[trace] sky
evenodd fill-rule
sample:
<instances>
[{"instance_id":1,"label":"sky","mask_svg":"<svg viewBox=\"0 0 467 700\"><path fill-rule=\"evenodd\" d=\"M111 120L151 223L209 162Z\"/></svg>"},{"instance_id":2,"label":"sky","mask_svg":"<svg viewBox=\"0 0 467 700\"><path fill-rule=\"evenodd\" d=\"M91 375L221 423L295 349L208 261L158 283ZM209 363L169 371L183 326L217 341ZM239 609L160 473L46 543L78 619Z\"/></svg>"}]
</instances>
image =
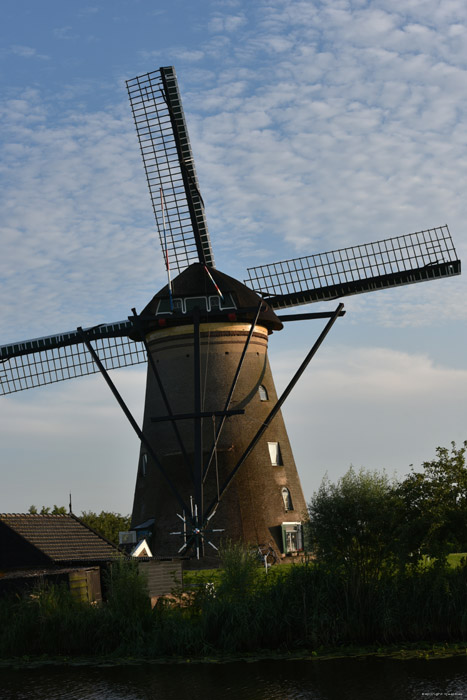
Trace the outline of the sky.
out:
<instances>
[{"instance_id":1,"label":"sky","mask_svg":"<svg viewBox=\"0 0 467 700\"><path fill-rule=\"evenodd\" d=\"M176 66L217 268L243 281L247 267L373 241L448 224L461 261L467 249L467 4L462 0L208 0L189 1L111 0L67 3L57 0L3 0L0 33L0 345L127 318L134 306L139 311L165 282L165 272L124 81L162 66ZM346 316L338 320L283 410L307 501L326 475L335 482L352 466L402 476L434 457L436 446L467 440L466 280L460 277L345 298ZM139 444L102 378L98 374L0 398L0 512L25 512L30 505L66 505L71 491L74 510L131 512ZM278 391L282 390L324 326L321 320L290 324L270 338L269 355ZM145 372L141 366L112 373L116 384L139 422L143 416ZM336 303L300 307L299 311L332 310Z\"/></svg>"}]
</instances>

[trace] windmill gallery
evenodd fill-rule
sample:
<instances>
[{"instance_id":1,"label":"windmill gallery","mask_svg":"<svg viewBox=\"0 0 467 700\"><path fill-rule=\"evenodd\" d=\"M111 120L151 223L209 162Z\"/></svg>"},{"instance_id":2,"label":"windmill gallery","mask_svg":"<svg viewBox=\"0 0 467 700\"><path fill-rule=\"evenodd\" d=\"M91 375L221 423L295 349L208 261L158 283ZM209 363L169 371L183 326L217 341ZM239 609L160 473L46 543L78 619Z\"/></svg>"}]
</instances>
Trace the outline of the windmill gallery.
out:
<instances>
[{"instance_id":1,"label":"windmill gallery","mask_svg":"<svg viewBox=\"0 0 467 700\"><path fill-rule=\"evenodd\" d=\"M222 537L257 545L268 543L277 555L292 555L303 548L301 526L306 506L281 411L282 405L336 320L345 313L340 302L333 311L287 315L280 310L341 297L460 274L460 265L447 226L311 256L250 268L244 284L216 269L175 72L170 66L126 82L167 272L167 283L149 302L140 314L134 310L127 320L1 346L0 393L7 394L100 371L141 440L131 525L138 538L148 538L153 554L164 557L215 555ZM267 356L268 337L291 322L323 318L325 326L281 397L277 396ZM143 425L140 429L111 379L109 369L147 362L147 382Z\"/></svg>"}]
</instances>

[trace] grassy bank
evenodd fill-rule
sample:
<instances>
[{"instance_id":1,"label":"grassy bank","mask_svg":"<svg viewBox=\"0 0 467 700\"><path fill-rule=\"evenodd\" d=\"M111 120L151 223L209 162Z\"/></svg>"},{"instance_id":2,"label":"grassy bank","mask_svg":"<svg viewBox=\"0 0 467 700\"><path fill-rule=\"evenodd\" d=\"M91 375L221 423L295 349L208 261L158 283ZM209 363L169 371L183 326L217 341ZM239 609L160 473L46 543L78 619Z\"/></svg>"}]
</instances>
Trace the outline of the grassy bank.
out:
<instances>
[{"instance_id":1,"label":"grassy bank","mask_svg":"<svg viewBox=\"0 0 467 700\"><path fill-rule=\"evenodd\" d=\"M381 658L402 661L420 660L427 661L458 657L467 658L467 643L439 644L430 644L426 642L414 644L382 646L349 646L336 649L278 651L274 650L260 650L255 652L224 654L212 654L204 656L160 656L162 657L103 655L81 656L55 656L44 654L40 655L0 658L0 670L10 668L20 669L24 667L28 669L55 666L84 667L82 666L99 667L143 666L189 664L226 664L238 662L251 663L265 661L292 661L323 662L339 659L358 659Z\"/></svg>"},{"instance_id":2,"label":"grassy bank","mask_svg":"<svg viewBox=\"0 0 467 700\"><path fill-rule=\"evenodd\" d=\"M8 597L0 599L0 658L47 655L57 657L125 656L152 659L168 657L202 658L220 655L269 653L321 655L347 648L376 650L393 646L415 648L422 639L426 648L446 648L467 639L467 608L465 604L467 570L465 566L439 568L424 567L366 582L313 563L276 568L273 576L266 576L247 556L235 551L222 569L214 586L198 585L191 590L178 592L179 599L160 601L151 611L143 581L134 567L123 566L115 570L109 584L108 602L100 607L76 602L65 588L53 587L39 591L30 598Z\"/></svg>"}]
</instances>

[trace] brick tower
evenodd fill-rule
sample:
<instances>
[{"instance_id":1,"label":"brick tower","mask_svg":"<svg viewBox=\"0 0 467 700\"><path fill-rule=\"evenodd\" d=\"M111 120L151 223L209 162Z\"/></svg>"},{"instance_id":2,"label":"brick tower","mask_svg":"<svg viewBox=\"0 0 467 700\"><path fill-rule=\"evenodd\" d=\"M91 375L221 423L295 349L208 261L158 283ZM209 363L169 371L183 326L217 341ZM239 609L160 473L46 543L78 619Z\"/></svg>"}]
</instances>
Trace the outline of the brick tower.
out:
<instances>
[{"instance_id":1,"label":"brick tower","mask_svg":"<svg viewBox=\"0 0 467 700\"><path fill-rule=\"evenodd\" d=\"M197 502L199 507L206 508L216 497L278 399L267 355L268 336L283 325L271 308L264 303L245 353L245 348L260 297L246 286L215 269L195 263L178 276L172 283L172 313L168 285L157 293L141 314L146 342L170 405L172 415L191 417L168 421L167 409L150 363L148 370L143 428L164 469L186 504ZM223 531L205 536L217 547L222 537L254 545L272 543L278 553L288 554L301 549L301 527L306 505L282 415L279 411L264 434L236 473L209 523L209 528ZM143 443L140 453L132 517L132 528L138 528L150 535L153 552L161 556L175 556L183 543L182 537L169 534L180 529L181 505ZM193 415L195 401L196 345L193 311L199 308L199 357L201 424L200 433L203 482L201 495L196 500L196 420ZM230 404L231 409L245 411L226 418L214 452L213 447L221 417L214 414L223 410L243 353L244 358Z\"/></svg>"}]
</instances>

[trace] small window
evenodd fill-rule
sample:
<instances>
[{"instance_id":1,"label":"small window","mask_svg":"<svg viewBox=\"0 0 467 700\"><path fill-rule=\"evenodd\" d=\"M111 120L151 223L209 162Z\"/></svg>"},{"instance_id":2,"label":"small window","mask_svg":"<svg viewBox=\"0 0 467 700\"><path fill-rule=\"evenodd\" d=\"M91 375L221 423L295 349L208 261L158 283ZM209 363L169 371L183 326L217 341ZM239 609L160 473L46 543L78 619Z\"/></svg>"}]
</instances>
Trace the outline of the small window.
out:
<instances>
[{"instance_id":1,"label":"small window","mask_svg":"<svg viewBox=\"0 0 467 700\"><path fill-rule=\"evenodd\" d=\"M194 297L185 299L185 306L186 312L192 311L197 306L202 312L207 310L207 297Z\"/></svg>"},{"instance_id":2,"label":"small window","mask_svg":"<svg viewBox=\"0 0 467 700\"><path fill-rule=\"evenodd\" d=\"M213 295L209 296L209 302L211 310L218 310L233 309L237 308L233 299L232 294L228 292L221 295Z\"/></svg>"},{"instance_id":3,"label":"small window","mask_svg":"<svg viewBox=\"0 0 467 700\"><path fill-rule=\"evenodd\" d=\"M268 442L268 447L270 456L271 464L274 466L278 466L282 465L282 460L281 455L280 446L278 442Z\"/></svg>"},{"instance_id":4,"label":"small window","mask_svg":"<svg viewBox=\"0 0 467 700\"><path fill-rule=\"evenodd\" d=\"M221 308L226 309L236 309L237 307L233 297L231 293L227 292L228 293L224 293L223 297L224 297L221 304Z\"/></svg>"},{"instance_id":5,"label":"small window","mask_svg":"<svg viewBox=\"0 0 467 700\"><path fill-rule=\"evenodd\" d=\"M282 523L282 529L283 551L286 554L294 554L292 553L303 551L303 540L302 527L301 523L288 522L290 523Z\"/></svg>"},{"instance_id":6,"label":"small window","mask_svg":"<svg viewBox=\"0 0 467 700\"><path fill-rule=\"evenodd\" d=\"M174 311L175 312L182 312L182 298L172 299L172 310L170 304L170 298L160 300L157 308L156 315L165 314L170 314Z\"/></svg>"},{"instance_id":7,"label":"small window","mask_svg":"<svg viewBox=\"0 0 467 700\"><path fill-rule=\"evenodd\" d=\"M269 397L268 398L268 393L266 389L263 385L260 385L258 390L259 392L259 396L261 401L268 401Z\"/></svg>"},{"instance_id":8,"label":"small window","mask_svg":"<svg viewBox=\"0 0 467 700\"><path fill-rule=\"evenodd\" d=\"M210 305L210 309L211 311L216 310L220 310L220 297L218 296L210 296L209 299Z\"/></svg>"},{"instance_id":9,"label":"small window","mask_svg":"<svg viewBox=\"0 0 467 700\"><path fill-rule=\"evenodd\" d=\"M141 456L140 461L140 472L143 477L146 476L147 466L148 457L147 453L143 453Z\"/></svg>"},{"instance_id":10,"label":"small window","mask_svg":"<svg viewBox=\"0 0 467 700\"><path fill-rule=\"evenodd\" d=\"M293 506L291 497L289 489L287 487L283 487L281 492L285 510L289 511L293 510Z\"/></svg>"}]
</instances>

